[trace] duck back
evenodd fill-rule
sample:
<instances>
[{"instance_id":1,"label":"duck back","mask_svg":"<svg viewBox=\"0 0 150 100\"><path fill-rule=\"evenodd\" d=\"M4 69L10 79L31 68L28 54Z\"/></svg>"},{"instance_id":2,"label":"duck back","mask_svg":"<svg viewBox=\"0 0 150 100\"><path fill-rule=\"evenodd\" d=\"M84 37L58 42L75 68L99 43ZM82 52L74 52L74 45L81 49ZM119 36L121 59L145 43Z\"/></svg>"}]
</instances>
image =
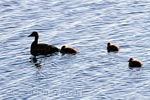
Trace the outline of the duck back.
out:
<instances>
[{"instance_id":1,"label":"duck back","mask_svg":"<svg viewBox=\"0 0 150 100\"><path fill-rule=\"evenodd\" d=\"M39 44L35 45L31 45L31 54L35 56L40 55L45 55L57 52L59 52L59 49L56 47L51 45L45 44Z\"/></svg>"},{"instance_id":2,"label":"duck back","mask_svg":"<svg viewBox=\"0 0 150 100\"><path fill-rule=\"evenodd\" d=\"M119 51L119 48L116 46L112 45L108 47L107 48L108 52L117 51Z\"/></svg>"},{"instance_id":3,"label":"duck back","mask_svg":"<svg viewBox=\"0 0 150 100\"><path fill-rule=\"evenodd\" d=\"M63 53L77 53L77 51L71 48L66 48L63 50L60 51Z\"/></svg>"},{"instance_id":4,"label":"duck back","mask_svg":"<svg viewBox=\"0 0 150 100\"><path fill-rule=\"evenodd\" d=\"M60 51L61 53L66 54L74 54L78 53L78 51L72 48L71 48L64 46L63 46Z\"/></svg>"},{"instance_id":5,"label":"duck back","mask_svg":"<svg viewBox=\"0 0 150 100\"><path fill-rule=\"evenodd\" d=\"M138 61L131 61L133 62L129 62L129 67L141 67L143 65Z\"/></svg>"}]
</instances>

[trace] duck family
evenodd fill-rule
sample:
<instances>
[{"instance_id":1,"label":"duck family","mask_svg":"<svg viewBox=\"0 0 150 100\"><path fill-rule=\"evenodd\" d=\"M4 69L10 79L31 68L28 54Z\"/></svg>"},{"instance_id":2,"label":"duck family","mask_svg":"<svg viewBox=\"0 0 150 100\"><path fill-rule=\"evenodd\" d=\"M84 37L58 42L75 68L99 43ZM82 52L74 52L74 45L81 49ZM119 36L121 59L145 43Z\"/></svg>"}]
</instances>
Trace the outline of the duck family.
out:
<instances>
[{"instance_id":1,"label":"duck family","mask_svg":"<svg viewBox=\"0 0 150 100\"><path fill-rule=\"evenodd\" d=\"M63 54L71 54L76 55L74 54L78 53L78 51L72 48L70 48L66 46L62 46L61 50L58 48L52 45L40 43L39 45L38 41L39 37L38 32L34 31L35 32L31 32L33 33L28 36L29 37L34 37L34 40L31 45L30 52L33 56L44 55L50 54L54 53L59 52Z\"/></svg>"},{"instance_id":2,"label":"duck family","mask_svg":"<svg viewBox=\"0 0 150 100\"><path fill-rule=\"evenodd\" d=\"M58 48L52 45L47 44L39 43L38 42L39 37L38 32L34 31L35 32L31 32L33 33L28 36L29 37L34 37L34 40L31 45L30 49L30 53L35 57L39 55L45 55L54 53L59 52L63 54L63 55L66 54L70 54L74 55L78 53L78 51L73 48L68 47L66 46L62 46L61 49ZM119 52L120 49L119 46L116 45L109 42L107 44L107 50L108 54L110 52ZM142 67L143 64L139 61L132 58L130 58L128 62L129 62L129 67L132 68L138 67Z\"/></svg>"}]
</instances>

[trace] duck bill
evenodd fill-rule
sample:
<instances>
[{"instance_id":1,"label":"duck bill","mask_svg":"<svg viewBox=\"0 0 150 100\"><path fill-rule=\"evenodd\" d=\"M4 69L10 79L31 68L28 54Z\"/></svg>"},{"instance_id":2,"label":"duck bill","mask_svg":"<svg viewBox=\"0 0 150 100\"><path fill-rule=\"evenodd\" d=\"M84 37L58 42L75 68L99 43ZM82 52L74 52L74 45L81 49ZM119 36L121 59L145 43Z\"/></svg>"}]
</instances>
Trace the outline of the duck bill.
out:
<instances>
[{"instance_id":1,"label":"duck bill","mask_svg":"<svg viewBox=\"0 0 150 100\"><path fill-rule=\"evenodd\" d=\"M30 37L32 37L32 35L27 36Z\"/></svg>"}]
</instances>

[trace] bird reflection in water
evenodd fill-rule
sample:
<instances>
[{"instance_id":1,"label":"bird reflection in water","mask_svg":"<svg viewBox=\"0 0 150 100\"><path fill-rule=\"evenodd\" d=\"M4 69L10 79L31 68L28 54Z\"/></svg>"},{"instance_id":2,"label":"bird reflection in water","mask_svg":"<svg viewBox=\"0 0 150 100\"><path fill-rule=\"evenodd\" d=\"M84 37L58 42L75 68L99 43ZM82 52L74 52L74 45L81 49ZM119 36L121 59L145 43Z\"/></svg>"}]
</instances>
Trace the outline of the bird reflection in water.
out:
<instances>
[{"instance_id":1,"label":"bird reflection in water","mask_svg":"<svg viewBox=\"0 0 150 100\"><path fill-rule=\"evenodd\" d=\"M29 58L32 60L29 62L32 62L36 68L37 66L38 68L42 66L41 63L42 62L37 59L39 58L33 57Z\"/></svg>"},{"instance_id":2,"label":"bird reflection in water","mask_svg":"<svg viewBox=\"0 0 150 100\"><path fill-rule=\"evenodd\" d=\"M43 55L37 56L33 56L29 58L31 59L30 62L34 64L34 66L39 68L42 67L43 63L43 60L47 60L45 59L48 58L54 55L57 55L59 53L55 53L53 54Z\"/></svg>"}]
</instances>

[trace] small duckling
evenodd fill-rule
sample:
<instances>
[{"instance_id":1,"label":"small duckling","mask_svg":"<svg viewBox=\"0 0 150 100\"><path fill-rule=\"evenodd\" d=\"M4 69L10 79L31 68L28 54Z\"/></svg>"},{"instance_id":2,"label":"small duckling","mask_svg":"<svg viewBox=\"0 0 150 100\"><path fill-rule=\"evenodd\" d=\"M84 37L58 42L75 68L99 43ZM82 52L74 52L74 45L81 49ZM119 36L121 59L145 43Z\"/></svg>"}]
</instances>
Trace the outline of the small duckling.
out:
<instances>
[{"instance_id":1,"label":"small duckling","mask_svg":"<svg viewBox=\"0 0 150 100\"><path fill-rule=\"evenodd\" d=\"M63 54L71 54L76 55L74 54L78 53L78 51L72 48L66 47L67 46L62 46L61 50L59 51Z\"/></svg>"},{"instance_id":2,"label":"small duckling","mask_svg":"<svg viewBox=\"0 0 150 100\"><path fill-rule=\"evenodd\" d=\"M116 45L112 44L109 42L108 41L107 47L107 51L110 52L118 52L119 51L119 47Z\"/></svg>"},{"instance_id":3,"label":"small duckling","mask_svg":"<svg viewBox=\"0 0 150 100\"><path fill-rule=\"evenodd\" d=\"M132 59L134 58L130 58L128 62L129 62L129 67L132 67L130 68L135 67L142 67L143 64L139 61L137 60Z\"/></svg>"}]
</instances>

